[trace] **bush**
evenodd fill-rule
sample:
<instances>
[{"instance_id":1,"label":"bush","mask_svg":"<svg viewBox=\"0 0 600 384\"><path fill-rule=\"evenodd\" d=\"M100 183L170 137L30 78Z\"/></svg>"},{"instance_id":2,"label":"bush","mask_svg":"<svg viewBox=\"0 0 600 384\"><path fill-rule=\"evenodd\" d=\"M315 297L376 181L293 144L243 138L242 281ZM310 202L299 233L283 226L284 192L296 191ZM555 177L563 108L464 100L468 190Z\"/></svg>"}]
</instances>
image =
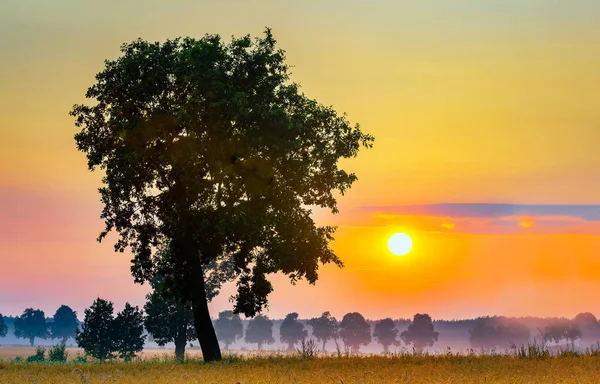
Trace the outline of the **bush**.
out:
<instances>
[{"instance_id":1,"label":"bush","mask_svg":"<svg viewBox=\"0 0 600 384\"><path fill-rule=\"evenodd\" d=\"M39 362L43 362L45 359L45 348L38 346L37 348L36 346L36 351L35 355L27 357L26 361L29 363Z\"/></svg>"},{"instance_id":2,"label":"bush","mask_svg":"<svg viewBox=\"0 0 600 384\"><path fill-rule=\"evenodd\" d=\"M60 343L62 344L55 345L50 348L48 352L48 357L50 361L55 362L59 362L63 363L67 361L67 359L68 353L64 350L66 350L66 348L65 344Z\"/></svg>"},{"instance_id":3,"label":"bush","mask_svg":"<svg viewBox=\"0 0 600 384\"><path fill-rule=\"evenodd\" d=\"M87 364L87 357L85 356L83 356L78 353L77 353L76 357L73 360L74 363L79 364Z\"/></svg>"}]
</instances>

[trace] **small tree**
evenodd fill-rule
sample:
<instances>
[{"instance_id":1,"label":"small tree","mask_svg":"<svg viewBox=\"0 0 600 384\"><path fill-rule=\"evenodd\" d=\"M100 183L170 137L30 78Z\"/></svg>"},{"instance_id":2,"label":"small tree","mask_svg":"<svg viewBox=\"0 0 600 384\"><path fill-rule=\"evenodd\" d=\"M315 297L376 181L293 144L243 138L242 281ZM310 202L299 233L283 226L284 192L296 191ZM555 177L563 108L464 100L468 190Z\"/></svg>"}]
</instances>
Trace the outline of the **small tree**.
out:
<instances>
[{"instance_id":1,"label":"small tree","mask_svg":"<svg viewBox=\"0 0 600 384\"><path fill-rule=\"evenodd\" d=\"M116 349L112 333L114 317L113 316L113 303L99 298L97 298L90 308L84 310L84 320L81 330L77 329L76 334L76 339L78 346L84 350L86 354L101 360L111 358Z\"/></svg>"},{"instance_id":2,"label":"small tree","mask_svg":"<svg viewBox=\"0 0 600 384\"><path fill-rule=\"evenodd\" d=\"M38 309L36 310L29 308L23 312L23 314L14 321L14 335L19 338L29 339L31 346L33 346L36 338L46 339L49 335L48 328L44 312Z\"/></svg>"},{"instance_id":3,"label":"small tree","mask_svg":"<svg viewBox=\"0 0 600 384\"><path fill-rule=\"evenodd\" d=\"M246 329L245 337L244 339L246 343L255 343L258 345L258 349L261 350L264 344L272 344L275 342L272 331L273 323L269 318L263 315L259 315L254 318L250 320Z\"/></svg>"},{"instance_id":4,"label":"small tree","mask_svg":"<svg viewBox=\"0 0 600 384\"><path fill-rule=\"evenodd\" d=\"M376 340L383 346L384 352L389 352L389 346L393 344L397 341L397 336L398 332L393 321L390 317L382 320L375 324L373 335Z\"/></svg>"},{"instance_id":5,"label":"small tree","mask_svg":"<svg viewBox=\"0 0 600 384\"><path fill-rule=\"evenodd\" d=\"M6 336L8 329L8 328L4 319L3 315L0 312L0 338L2 338Z\"/></svg>"},{"instance_id":6,"label":"small tree","mask_svg":"<svg viewBox=\"0 0 600 384\"><path fill-rule=\"evenodd\" d=\"M308 335L308 333L305 329L304 325L298 321L298 313L289 313L285 318L280 327L280 342L288 344L288 351L294 351L294 345L299 342L305 340Z\"/></svg>"},{"instance_id":7,"label":"small tree","mask_svg":"<svg viewBox=\"0 0 600 384\"><path fill-rule=\"evenodd\" d=\"M434 326L431 317L427 314L416 314L413 319L413 322L407 327L409 328L401 333L400 338L407 344L413 344L414 348L420 353L424 347L431 347L438 339L439 333L434 330Z\"/></svg>"},{"instance_id":8,"label":"small tree","mask_svg":"<svg viewBox=\"0 0 600 384\"><path fill-rule=\"evenodd\" d=\"M163 346L169 342L174 342L175 346L175 353L176 357L179 361L183 360L185 353L185 349L187 342L196 339L196 332L194 327L192 310L190 304L184 305L180 304L175 301L163 297L162 292L155 288L154 292L146 296L147 301L144 307L145 314L144 321L145 326L148 332L159 346Z\"/></svg>"},{"instance_id":9,"label":"small tree","mask_svg":"<svg viewBox=\"0 0 600 384\"><path fill-rule=\"evenodd\" d=\"M369 325L360 313L355 312L353 313L349 313L344 316L340 325L340 329L339 334L344 343L344 345L350 347L354 352L358 352L361 345L368 345L371 341L371 330Z\"/></svg>"},{"instance_id":10,"label":"small tree","mask_svg":"<svg viewBox=\"0 0 600 384\"><path fill-rule=\"evenodd\" d=\"M51 336L54 339L61 339L61 344L66 344L68 338L75 338L76 334L76 330L78 326L78 322L76 314L69 306L63 305L58 308L58 309L54 315L52 323L50 324Z\"/></svg>"},{"instance_id":11,"label":"small tree","mask_svg":"<svg viewBox=\"0 0 600 384\"><path fill-rule=\"evenodd\" d=\"M225 345L225 349L229 349L230 344L243 337L244 335L242 322L238 314L234 314L233 311L228 310L219 313L218 317L215 321L214 324L219 341L220 339Z\"/></svg>"},{"instance_id":12,"label":"small tree","mask_svg":"<svg viewBox=\"0 0 600 384\"><path fill-rule=\"evenodd\" d=\"M330 312L326 311L319 317L310 319L307 324L312 327L312 333L315 338L323 343L323 350L327 349L326 348L326 344L328 340L337 338L338 334L338 323L337 319L330 314Z\"/></svg>"},{"instance_id":13,"label":"small tree","mask_svg":"<svg viewBox=\"0 0 600 384\"><path fill-rule=\"evenodd\" d=\"M115 350L119 353L119 357L126 361L130 361L134 357L136 353L142 351L144 344L145 337L144 332L144 321L143 312L136 306L132 306L127 302L123 311L119 312L113 322L111 334L115 344Z\"/></svg>"}]
</instances>

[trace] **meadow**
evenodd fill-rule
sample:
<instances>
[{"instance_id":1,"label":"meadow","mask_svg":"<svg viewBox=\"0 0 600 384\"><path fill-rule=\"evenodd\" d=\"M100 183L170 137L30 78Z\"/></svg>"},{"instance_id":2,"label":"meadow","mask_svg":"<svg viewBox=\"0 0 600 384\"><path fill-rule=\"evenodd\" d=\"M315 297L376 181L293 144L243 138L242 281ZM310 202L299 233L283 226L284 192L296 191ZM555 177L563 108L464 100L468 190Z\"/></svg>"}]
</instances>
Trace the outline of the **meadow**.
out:
<instances>
[{"instance_id":1,"label":"meadow","mask_svg":"<svg viewBox=\"0 0 600 384\"><path fill-rule=\"evenodd\" d=\"M220 363L203 363L199 358L191 357L184 363L178 363L165 355L151 357L147 355L130 363L113 361L104 363L91 362L80 364L73 361L65 364L14 362L14 359L0 362L0 383L6 384L19 383L53 384L76 383L216 383L244 384L257 383L337 383L341 384L358 383L522 383L600 383L600 355L596 353L563 353L557 356L545 354L527 356L518 351L514 354L470 355L449 353L436 355L404 353L399 354L362 356L332 355L308 358L299 354L265 353L244 356L229 354Z\"/></svg>"}]
</instances>

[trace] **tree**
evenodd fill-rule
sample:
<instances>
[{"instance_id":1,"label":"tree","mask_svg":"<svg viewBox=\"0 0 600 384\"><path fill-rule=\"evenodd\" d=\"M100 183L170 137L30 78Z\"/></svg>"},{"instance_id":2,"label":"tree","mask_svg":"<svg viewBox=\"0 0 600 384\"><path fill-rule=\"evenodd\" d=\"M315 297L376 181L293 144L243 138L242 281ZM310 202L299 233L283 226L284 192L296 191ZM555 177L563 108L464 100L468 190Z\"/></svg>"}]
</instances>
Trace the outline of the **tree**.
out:
<instances>
[{"instance_id":1,"label":"tree","mask_svg":"<svg viewBox=\"0 0 600 384\"><path fill-rule=\"evenodd\" d=\"M113 336L113 323L114 319L113 312L113 303L97 297L91 307L84 310L84 320L81 330L77 329L76 334L76 340L79 347L84 349L85 353L101 360L111 358L116 349Z\"/></svg>"},{"instance_id":2,"label":"tree","mask_svg":"<svg viewBox=\"0 0 600 384\"><path fill-rule=\"evenodd\" d=\"M387 318L382 320L375 324L373 335L377 340L383 347L385 353L389 352L389 346L397 342L397 337L398 331L395 327L395 324L391 318Z\"/></svg>"},{"instance_id":3,"label":"tree","mask_svg":"<svg viewBox=\"0 0 600 384\"><path fill-rule=\"evenodd\" d=\"M14 335L18 338L22 338L29 339L31 347L33 346L36 338L46 339L49 335L48 328L44 312L38 309L27 308L20 317L17 318L14 322Z\"/></svg>"},{"instance_id":4,"label":"tree","mask_svg":"<svg viewBox=\"0 0 600 384\"><path fill-rule=\"evenodd\" d=\"M158 271L152 254L163 247L170 250L167 268L160 271L183 302L191 301L196 331L205 361L220 360L221 354L208 309L204 272L216 263L218 272L224 264L231 267L232 275L224 274L223 279L237 281L234 311L252 318L265 306L272 287L267 275L280 272L290 277L292 282L305 278L311 285L317 281L319 264L333 263L341 267L342 263L329 246L335 227L316 227L308 207L314 205L338 212L334 193L344 194L358 178L338 167L338 160L356 156L360 147L372 147L373 137L350 125L346 117L304 95L297 84L290 82L284 51L277 48L271 31L267 28L264 37L253 40L247 36L224 43L218 35L207 35L201 39L183 38L155 44L140 40L121 46L122 56L107 63L85 95L95 101L95 105L75 105L71 113L81 131L74 136L78 149L87 155L89 169L101 168L105 173L100 191L104 207L101 216L107 226L99 237L100 242L113 228L120 236L114 248L122 252L129 247L133 250L132 275L137 283L151 280Z\"/></svg>"},{"instance_id":5,"label":"tree","mask_svg":"<svg viewBox=\"0 0 600 384\"><path fill-rule=\"evenodd\" d=\"M431 317L427 314L416 314L413 319L413 322L407 327L409 328L401 333L400 337L405 344L412 344L416 350L420 352L425 347L431 347L438 339L439 333L434 330L434 326Z\"/></svg>"},{"instance_id":6,"label":"tree","mask_svg":"<svg viewBox=\"0 0 600 384\"><path fill-rule=\"evenodd\" d=\"M571 322L578 327L582 331L582 335L588 340L596 340L600 339L600 325L597 319L593 314L587 312L578 314Z\"/></svg>"},{"instance_id":7,"label":"tree","mask_svg":"<svg viewBox=\"0 0 600 384\"><path fill-rule=\"evenodd\" d=\"M7 334L8 328L4 319L3 315L0 312L0 338L4 338Z\"/></svg>"},{"instance_id":8,"label":"tree","mask_svg":"<svg viewBox=\"0 0 600 384\"><path fill-rule=\"evenodd\" d=\"M320 317L311 319L306 323L312 327L312 333L315 338L323 343L323 350L327 349L326 348L326 344L328 340L337 338L338 334L338 323L337 319L330 314L330 312L326 311Z\"/></svg>"},{"instance_id":9,"label":"tree","mask_svg":"<svg viewBox=\"0 0 600 384\"><path fill-rule=\"evenodd\" d=\"M340 324L339 334L344 343L344 345L350 347L354 352L358 352L361 345L368 345L371 341L371 330L369 325L360 313L355 312L353 313L349 313L344 316Z\"/></svg>"},{"instance_id":10,"label":"tree","mask_svg":"<svg viewBox=\"0 0 600 384\"><path fill-rule=\"evenodd\" d=\"M269 318L263 315L258 315L249 321L246 330L244 339L246 343L254 343L258 345L258 349L261 350L264 344L272 344L275 342L272 331L273 323Z\"/></svg>"},{"instance_id":11,"label":"tree","mask_svg":"<svg viewBox=\"0 0 600 384\"><path fill-rule=\"evenodd\" d=\"M230 344L243 337L244 336L243 325L241 320L238 314L234 314L233 311L228 310L220 312L216 320L214 325L219 339L223 341L225 345L225 349L229 349Z\"/></svg>"},{"instance_id":12,"label":"tree","mask_svg":"<svg viewBox=\"0 0 600 384\"><path fill-rule=\"evenodd\" d=\"M54 314L52 323L50 324L51 336L54 339L61 339L62 344L66 344L68 338L75 338L76 334L76 330L78 326L78 322L76 314L69 306L61 305Z\"/></svg>"},{"instance_id":13,"label":"tree","mask_svg":"<svg viewBox=\"0 0 600 384\"><path fill-rule=\"evenodd\" d=\"M298 313L289 313L285 318L280 327L280 342L288 344L288 351L293 351L295 344L305 340L308 335L308 333L305 329L304 325L298 321Z\"/></svg>"},{"instance_id":14,"label":"tree","mask_svg":"<svg viewBox=\"0 0 600 384\"><path fill-rule=\"evenodd\" d=\"M177 301L165 297L161 289L161 285L157 283L154 286L154 291L146 296L147 300L144 307L145 314L144 321L145 326L148 332L159 346L163 346L169 342L174 342L176 358L180 361L184 359L186 343L196 338L196 333L194 328L192 308L189 304L180 305Z\"/></svg>"},{"instance_id":15,"label":"tree","mask_svg":"<svg viewBox=\"0 0 600 384\"><path fill-rule=\"evenodd\" d=\"M582 332L578 325L575 323L565 319L566 320L557 320L550 323L544 327L543 333L544 341L551 341L557 344L559 344L561 340L565 339L566 340L572 342L582 337Z\"/></svg>"},{"instance_id":16,"label":"tree","mask_svg":"<svg viewBox=\"0 0 600 384\"><path fill-rule=\"evenodd\" d=\"M115 351L119 353L119 357L126 361L130 361L134 357L136 353L142 351L145 339L144 330L143 312L136 306L132 306L128 303L126 303L123 311L119 312L111 325L111 337L113 338Z\"/></svg>"}]
</instances>

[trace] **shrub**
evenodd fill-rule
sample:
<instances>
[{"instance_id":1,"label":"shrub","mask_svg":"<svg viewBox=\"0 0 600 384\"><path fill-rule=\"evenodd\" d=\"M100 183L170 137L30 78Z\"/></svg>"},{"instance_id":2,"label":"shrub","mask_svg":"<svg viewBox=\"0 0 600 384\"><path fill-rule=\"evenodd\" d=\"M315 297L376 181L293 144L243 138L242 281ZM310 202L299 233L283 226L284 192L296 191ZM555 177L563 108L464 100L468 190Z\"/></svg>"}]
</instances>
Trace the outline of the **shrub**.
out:
<instances>
[{"instance_id":1,"label":"shrub","mask_svg":"<svg viewBox=\"0 0 600 384\"><path fill-rule=\"evenodd\" d=\"M50 348L48 352L48 355L49 361L55 362L59 362L63 363L67 361L68 353L66 352L66 348L65 344L60 343L62 344L55 345Z\"/></svg>"},{"instance_id":2,"label":"shrub","mask_svg":"<svg viewBox=\"0 0 600 384\"><path fill-rule=\"evenodd\" d=\"M26 361L29 363L38 362L43 362L45 359L45 348L38 346L36 349L35 355L27 357Z\"/></svg>"}]
</instances>

